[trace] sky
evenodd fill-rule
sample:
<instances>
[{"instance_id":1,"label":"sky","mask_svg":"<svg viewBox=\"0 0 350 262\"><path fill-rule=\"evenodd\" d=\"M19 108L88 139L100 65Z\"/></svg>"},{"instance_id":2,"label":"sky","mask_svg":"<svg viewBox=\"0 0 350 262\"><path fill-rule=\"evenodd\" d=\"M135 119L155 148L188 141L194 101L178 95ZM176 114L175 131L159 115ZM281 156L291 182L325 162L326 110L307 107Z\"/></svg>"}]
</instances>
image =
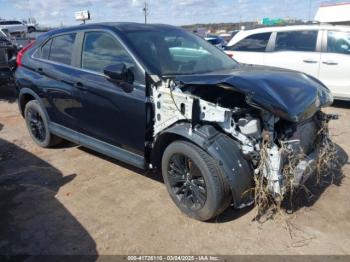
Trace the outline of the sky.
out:
<instances>
[{"instance_id":1,"label":"sky","mask_svg":"<svg viewBox=\"0 0 350 262\"><path fill-rule=\"evenodd\" d=\"M251 21L260 20L265 17L274 18L283 18L288 17L308 20L310 15L312 20L320 4L328 3L341 3L349 0L147 0L149 7L149 13L148 18L150 23L161 23L177 25L184 25L198 23L209 23L228 22ZM78 24L74 19L74 12L82 10L90 10L93 22L116 21L122 21L143 22L144 20L142 9L145 0L0 0L0 18L7 19L16 19L21 20L31 16L36 18L39 24L47 26L71 25Z\"/></svg>"}]
</instances>

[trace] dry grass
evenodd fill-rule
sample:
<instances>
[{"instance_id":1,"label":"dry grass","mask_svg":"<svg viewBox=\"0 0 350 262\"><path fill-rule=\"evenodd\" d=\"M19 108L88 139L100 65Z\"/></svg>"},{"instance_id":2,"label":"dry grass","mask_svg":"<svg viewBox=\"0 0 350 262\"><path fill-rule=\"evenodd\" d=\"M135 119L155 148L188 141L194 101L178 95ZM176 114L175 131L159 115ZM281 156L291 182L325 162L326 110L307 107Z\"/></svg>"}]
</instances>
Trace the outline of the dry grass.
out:
<instances>
[{"instance_id":1,"label":"dry grass","mask_svg":"<svg viewBox=\"0 0 350 262\"><path fill-rule=\"evenodd\" d=\"M282 210L289 211L288 208L282 208L282 203L288 202L289 207L294 206L294 195L296 191L300 192L301 189L310 199L314 196L312 192L305 184L301 185L296 189L294 185L294 175L295 169L301 159L305 159L306 156L301 149L299 150L291 149L286 142L280 141L281 147L280 152L285 157L286 161L283 167L282 174L284 178L286 190L285 194L282 196L275 196L269 189L266 178L263 176L264 170L268 169L268 144L264 143L260 152L260 165L256 168L254 177L255 185L254 189L253 189L255 197L255 204L257 207L257 213L255 217L255 220L262 223L270 219L274 219L276 214L279 214L283 216ZM318 156L316 162L317 163L315 172L316 180L314 184L324 186L325 183L332 183L337 175L338 177L341 170L341 165L338 159L338 151L336 145L333 143L329 133L328 123L331 118L322 112L319 116L323 119L320 122L320 128L316 140L316 151Z\"/></svg>"}]
</instances>

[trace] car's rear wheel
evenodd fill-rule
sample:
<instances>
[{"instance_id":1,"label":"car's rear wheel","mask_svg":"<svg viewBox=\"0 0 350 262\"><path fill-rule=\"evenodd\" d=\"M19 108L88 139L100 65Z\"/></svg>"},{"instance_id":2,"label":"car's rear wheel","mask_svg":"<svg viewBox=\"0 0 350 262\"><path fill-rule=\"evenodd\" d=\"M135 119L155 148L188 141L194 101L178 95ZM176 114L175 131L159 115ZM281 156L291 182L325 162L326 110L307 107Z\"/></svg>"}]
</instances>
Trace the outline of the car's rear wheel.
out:
<instances>
[{"instance_id":1,"label":"car's rear wheel","mask_svg":"<svg viewBox=\"0 0 350 262\"><path fill-rule=\"evenodd\" d=\"M52 147L62 142L62 139L50 133L48 125L48 120L45 114L38 101L33 100L26 103L24 114L26 122L27 127L30 135L36 144L44 148Z\"/></svg>"},{"instance_id":2,"label":"car's rear wheel","mask_svg":"<svg viewBox=\"0 0 350 262\"><path fill-rule=\"evenodd\" d=\"M216 216L226 209L230 203L230 190L222 171L216 160L199 147L191 143L184 141L176 141L169 145L163 154L162 163L162 174L169 193L175 204L187 215L198 220L204 221L209 220Z\"/></svg>"}]
</instances>

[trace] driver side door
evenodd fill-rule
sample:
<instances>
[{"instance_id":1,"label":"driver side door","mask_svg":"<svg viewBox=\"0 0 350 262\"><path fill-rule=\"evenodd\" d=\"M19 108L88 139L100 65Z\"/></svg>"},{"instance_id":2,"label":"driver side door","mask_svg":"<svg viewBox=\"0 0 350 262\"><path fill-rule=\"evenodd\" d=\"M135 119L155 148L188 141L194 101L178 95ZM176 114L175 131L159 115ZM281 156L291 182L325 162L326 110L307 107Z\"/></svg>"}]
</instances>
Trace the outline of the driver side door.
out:
<instances>
[{"instance_id":1,"label":"driver side door","mask_svg":"<svg viewBox=\"0 0 350 262\"><path fill-rule=\"evenodd\" d=\"M87 31L79 34L81 45L80 67L77 71L77 80L75 84L77 97L79 102L76 106L78 114L78 123L82 144L92 144L92 147L101 146L114 146L114 148L109 147L109 150L114 152L119 148L127 151L142 157L144 156L145 130L145 95L144 74L133 59L114 34L110 32L100 31ZM112 80L103 73L103 69L107 66L118 63L123 63L133 71L135 80L131 89L126 90L119 84ZM125 155L125 151L121 152Z\"/></svg>"}]
</instances>

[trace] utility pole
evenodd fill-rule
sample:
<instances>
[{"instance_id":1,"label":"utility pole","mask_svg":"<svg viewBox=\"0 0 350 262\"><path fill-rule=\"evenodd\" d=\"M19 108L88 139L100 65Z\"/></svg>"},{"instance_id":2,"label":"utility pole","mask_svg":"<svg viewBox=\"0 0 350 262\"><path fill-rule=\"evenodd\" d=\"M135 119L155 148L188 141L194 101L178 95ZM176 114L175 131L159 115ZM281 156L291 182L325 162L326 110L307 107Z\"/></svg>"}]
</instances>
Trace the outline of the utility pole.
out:
<instances>
[{"instance_id":1,"label":"utility pole","mask_svg":"<svg viewBox=\"0 0 350 262\"><path fill-rule=\"evenodd\" d=\"M144 8L142 9L144 13L144 19L146 25L147 23L147 17L149 13L149 7L147 1L145 1L144 4Z\"/></svg>"},{"instance_id":2,"label":"utility pole","mask_svg":"<svg viewBox=\"0 0 350 262\"><path fill-rule=\"evenodd\" d=\"M309 15L308 20L311 21L311 12L312 4L312 0L309 0Z\"/></svg>"}]
</instances>

